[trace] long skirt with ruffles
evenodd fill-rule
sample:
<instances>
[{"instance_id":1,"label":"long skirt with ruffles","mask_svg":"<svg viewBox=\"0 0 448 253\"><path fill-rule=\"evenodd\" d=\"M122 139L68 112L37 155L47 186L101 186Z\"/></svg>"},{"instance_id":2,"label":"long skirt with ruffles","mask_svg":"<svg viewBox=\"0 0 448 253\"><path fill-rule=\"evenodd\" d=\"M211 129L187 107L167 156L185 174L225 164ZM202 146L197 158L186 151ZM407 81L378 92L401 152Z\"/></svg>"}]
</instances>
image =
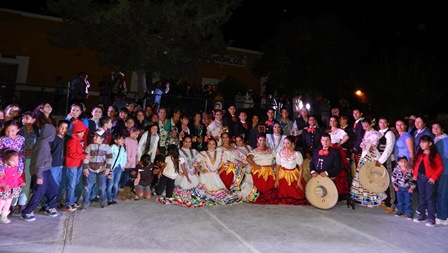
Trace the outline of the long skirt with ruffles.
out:
<instances>
[{"instance_id":1,"label":"long skirt with ruffles","mask_svg":"<svg viewBox=\"0 0 448 253\"><path fill-rule=\"evenodd\" d=\"M370 155L365 155L360 161L356 170L356 172L352 182L351 191L350 191L352 199L361 205L369 207L376 207L380 206L382 202L386 197L385 193L372 193L368 191L368 190L364 188L359 180L359 172L362 168L365 163L375 161Z\"/></svg>"},{"instance_id":2,"label":"long skirt with ruffles","mask_svg":"<svg viewBox=\"0 0 448 253\"><path fill-rule=\"evenodd\" d=\"M258 189L259 195L255 202L255 203L260 204L278 204L277 192L274 187L275 181L275 177L274 173L273 166L261 166L261 168L257 168L253 167L251 171L253 183L256 188Z\"/></svg>"},{"instance_id":3,"label":"long skirt with ruffles","mask_svg":"<svg viewBox=\"0 0 448 253\"><path fill-rule=\"evenodd\" d=\"M296 169L288 169L281 167L278 173L278 177L279 183L277 190L278 194L279 203L283 204L294 205L309 205L306 199L305 193L304 191L306 183L303 178L299 181L302 186L302 190L298 187L298 183L300 172Z\"/></svg>"}]
</instances>

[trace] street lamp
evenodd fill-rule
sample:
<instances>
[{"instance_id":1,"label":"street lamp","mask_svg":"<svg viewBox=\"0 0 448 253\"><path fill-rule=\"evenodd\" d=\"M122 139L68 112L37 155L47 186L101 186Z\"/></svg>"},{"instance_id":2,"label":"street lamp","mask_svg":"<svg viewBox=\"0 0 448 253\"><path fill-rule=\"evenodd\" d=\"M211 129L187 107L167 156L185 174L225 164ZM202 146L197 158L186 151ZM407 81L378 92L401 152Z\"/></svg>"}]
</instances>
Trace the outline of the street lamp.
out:
<instances>
[{"instance_id":1,"label":"street lamp","mask_svg":"<svg viewBox=\"0 0 448 253\"><path fill-rule=\"evenodd\" d=\"M365 102L364 99L364 94L361 90L357 90L355 93L355 96L356 94L359 98L360 97L361 102Z\"/></svg>"}]
</instances>

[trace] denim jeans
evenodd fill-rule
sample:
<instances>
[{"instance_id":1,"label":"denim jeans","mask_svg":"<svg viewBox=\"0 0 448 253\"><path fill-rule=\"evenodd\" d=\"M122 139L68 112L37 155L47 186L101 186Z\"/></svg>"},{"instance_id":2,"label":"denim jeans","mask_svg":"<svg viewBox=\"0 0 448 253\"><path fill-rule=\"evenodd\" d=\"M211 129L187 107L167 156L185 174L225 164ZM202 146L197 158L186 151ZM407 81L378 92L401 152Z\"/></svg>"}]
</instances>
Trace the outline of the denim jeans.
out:
<instances>
[{"instance_id":1,"label":"denim jeans","mask_svg":"<svg viewBox=\"0 0 448 253\"><path fill-rule=\"evenodd\" d=\"M66 171L66 193L65 204L66 206L73 205L79 198L77 191L75 195L75 189L76 191L78 185L79 185L82 174L82 165L78 167L68 167Z\"/></svg>"},{"instance_id":2,"label":"denim jeans","mask_svg":"<svg viewBox=\"0 0 448 253\"><path fill-rule=\"evenodd\" d=\"M54 179L55 183L59 186L61 182L62 174L62 170L63 166L57 166L50 168L50 171Z\"/></svg>"},{"instance_id":3,"label":"denim jeans","mask_svg":"<svg viewBox=\"0 0 448 253\"><path fill-rule=\"evenodd\" d=\"M438 183L437 192L437 202L436 206L437 214L437 218L441 219L442 220L446 220L448 217L448 174L442 174L439 179ZM445 168L445 170L448 170L448 168Z\"/></svg>"},{"instance_id":4,"label":"denim jeans","mask_svg":"<svg viewBox=\"0 0 448 253\"><path fill-rule=\"evenodd\" d=\"M133 168L125 168L125 170L123 172L122 176L122 180L120 184L120 188L125 188L128 183L131 179L130 174L131 170L135 169Z\"/></svg>"},{"instance_id":5,"label":"denim jeans","mask_svg":"<svg viewBox=\"0 0 448 253\"><path fill-rule=\"evenodd\" d=\"M396 193L397 199L397 208L398 212L404 213L407 215L413 215L412 200L412 193L409 192L409 187L399 187L399 189Z\"/></svg>"},{"instance_id":6,"label":"denim jeans","mask_svg":"<svg viewBox=\"0 0 448 253\"><path fill-rule=\"evenodd\" d=\"M46 202L49 208L56 208L56 202L57 192L58 188L55 182L50 170L42 171L43 183L39 185L35 183L37 179L37 175L33 175L32 179L34 183L34 192L31 198L26 207L22 212L24 214L29 214L35 210L43 198L46 197L47 201Z\"/></svg>"},{"instance_id":7,"label":"denim jeans","mask_svg":"<svg viewBox=\"0 0 448 253\"><path fill-rule=\"evenodd\" d=\"M111 179L107 179L107 197L108 201L116 201L117 199L119 183L121 178L122 173L122 169L120 165L117 165L113 171L112 175L113 175Z\"/></svg>"},{"instance_id":8,"label":"denim jeans","mask_svg":"<svg viewBox=\"0 0 448 253\"><path fill-rule=\"evenodd\" d=\"M100 172L94 172L89 170L89 174L88 177L84 176L84 186L83 201L83 205L88 207L90 203L90 199L91 191L94 190L94 184L95 182L98 186L99 194L100 198L100 202L101 204L106 202L106 175L104 175L104 171Z\"/></svg>"},{"instance_id":9,"label":"denim jeans","mask_svg":"<svg viewBox=\"0 0 448 253\"><path fill-rule=\"evenodd\" d=\"M419 173L418 175L417 182L419 194L419 198L418 209L416 209L420 212L420 216L425 217L425 213L427 209L428 215L428 219L434 221L435 219L436 205L436 194L437 184L431 184L428 182L428 178L424 175Z\"/></svg>"},{"instance_id":10,"label":"denim jeans","mask_svg":"<svg viewBox=\"0 0 448 253\"><path fill-rule=\"evenodd\" d=\"M61 172L61 177L59 183L58 193L56 201L57 203L61 203L61 201L63 197L66 190L67 176L67 167L63 166L62 165ZM54 177L53 171L52 169L52 174Z\"/></svg>"}]
</instances>

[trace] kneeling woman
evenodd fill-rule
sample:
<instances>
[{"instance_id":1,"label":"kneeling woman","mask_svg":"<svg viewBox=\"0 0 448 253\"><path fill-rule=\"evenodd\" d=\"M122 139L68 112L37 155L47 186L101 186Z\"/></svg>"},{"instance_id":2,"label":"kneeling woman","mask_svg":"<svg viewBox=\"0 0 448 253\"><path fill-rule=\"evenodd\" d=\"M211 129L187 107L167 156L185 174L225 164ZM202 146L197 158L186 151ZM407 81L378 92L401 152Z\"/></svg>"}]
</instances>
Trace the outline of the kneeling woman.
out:
<instances>
[{"instance_id":1,"label":"kneeling woman","mask_svg":"<svg viewBox=\"0 0 448 253\"><path fill-rule=\"evenodd\" d=\"M222 204L231 204L239 201L239 198L228 190L222 181L218 173L219 168L223 163L227 162L223 151L216 149L217 144L215 139L210 138L207 145L207 150L199 153L194 164L195 168L200 172L200 183L194 191L194 195L195 195L205 201L207 205Z\"/></svg>"},{"instance_id":2,"label":"kneeling woman","mask_svg":"<svg viewBox=\"0 0 448 253\"><path fill-rule=\"evenodd\" d=\"M276 156L277 171L276 176L275 187L278 191L278 199L281 204L305 205L309 204L306 199L304 190L306 182L302 177L302 168L303 158L301 154L294 150L294 136L287 136L284 140L284 149L278 152Z\"/></svg>"},{"instance_id":3,"label":"kneeling woman","mask_svg":"<svg viewBox=\"0 0 448 253\"><path fill-rule=\"evenodd\" d=\"M274 161L276 154L271 148L267 147L266 142L266 133L260 133L257 138L257 148L251 151L247 157L247 161L252 167L251 172L254 186L258 189L259 195L255 203L264 204L278 204L277 194L274 188L275 181L274 166Z\"/></svg>"},{"instance_id":4,"label":"kneeling woman","mask_svg":"<svg viewBox=\"0 0 448 253\"><path fill-rule=\"evenodd\" d=\"M186 161L181 166L181 170L178 176L175 181L174 198L176 198L176 204L178 204L187 207L199 207L204 206L204 202L197 198L193 193L199 183L198 173L194 165L198 152L194 149L191 148L192 144L192 138L189 136L185 136L182 142L182 146L179 150L180 157Z\"/></svg>"}]
</instances>

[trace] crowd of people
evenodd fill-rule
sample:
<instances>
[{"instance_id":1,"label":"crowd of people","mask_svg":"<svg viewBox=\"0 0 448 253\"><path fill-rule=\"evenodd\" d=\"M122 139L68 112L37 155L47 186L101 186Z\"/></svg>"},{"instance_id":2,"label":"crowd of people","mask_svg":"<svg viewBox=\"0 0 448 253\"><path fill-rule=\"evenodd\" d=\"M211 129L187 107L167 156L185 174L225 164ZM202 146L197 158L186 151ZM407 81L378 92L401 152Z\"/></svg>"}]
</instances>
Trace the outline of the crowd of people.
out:
<instances>
[{"instance_id":1,"label":"crowd of people","mask_svg":"<svg viewBox=\"0 0 448 253\"><path fill-rule=\"evenodd\" d=\"M427 226L448 225L448 169L448 139L440 122L429 124L423 116L400 119L391 122L385 117L364 117L362 110L355 108L350 115L335 113L318 117L309 114L309 110L302 105L293 116L287 108L268 108L263 115L254 114L231 105L224 108L218 102L211 112L196 112L191 115L183 114L181 109L176 107L147 106L143 109L130 102L119 108L115 104L105 107L104 102L87 110L83 103L73 102L66 118L57 121L52 117L52 104L44 102L31 111L23 112L18 104L11 104L0 112L0 205L1 223L10 223L9 215L16 212L26 221L35 220L34 211L40 206L39 212L55 217L61 211L72 212L88 209L93 200L102 208L115 205L128 196L134 200L149 199L155 194L159 203L195 207L210 205L238 203L308 205L305 190L307 181L315 177L328 177L334 181L341 201L354 208L356 204L369 207L384 207L387 212L419 222L426 221ZM360 173L366 164L372 162L378 167L384 166L391 176L389 188L383 192L371 192L361 184ZM418 191L418 209L414 212L412 201L414 191Z\"/></svg>"}]
</instances>

